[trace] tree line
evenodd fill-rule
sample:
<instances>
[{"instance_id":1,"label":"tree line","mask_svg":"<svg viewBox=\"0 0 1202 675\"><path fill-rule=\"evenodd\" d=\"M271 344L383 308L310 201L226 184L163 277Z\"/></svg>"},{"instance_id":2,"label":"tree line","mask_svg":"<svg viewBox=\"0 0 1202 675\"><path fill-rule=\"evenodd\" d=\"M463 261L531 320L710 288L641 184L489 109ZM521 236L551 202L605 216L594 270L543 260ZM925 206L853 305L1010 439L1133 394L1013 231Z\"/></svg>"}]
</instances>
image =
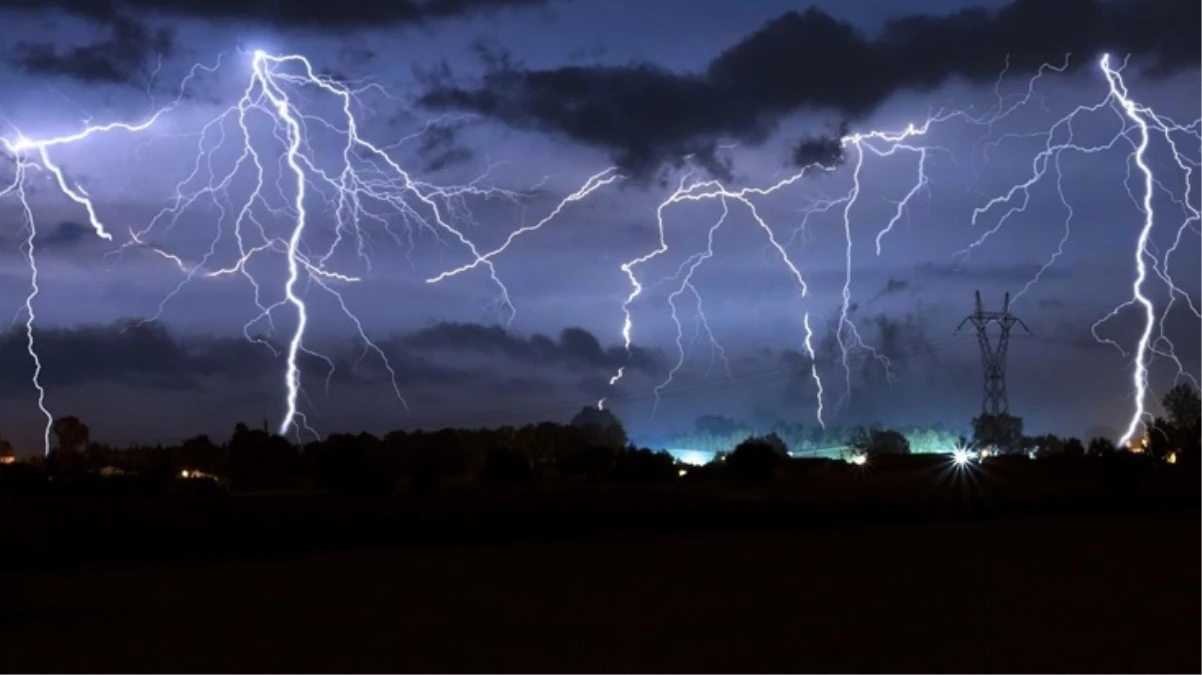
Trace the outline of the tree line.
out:
<instances>
[{"instance_id":1,"label":"tree line","mask_svg":"<svg viewBox=\"0 0 1202 675\"><path fill-rule=\"evenodd\" d=\"M238 423L228 441L216 442L204 434L178 444L117 448L91 440L88 426L75 416L59 418L51 425L56 444L43 463L46 473L57 476L105 475L167 480L195 478L225 482L236 491L321 488L337 492L376 493L391 491L399 481L410 481L414 490L427 492L442 482L469 478L504 484L525 483L552 476L569 480L668 481L685 471L670 453L633 446L620 420L610 411L585 406L568 424L545 422L518 427L393 431L379 437L368 433L335 435L299 446L280 435ZM942 452L971 447L993 453L1078 456L1114 454L1116 450L1111 440L1024 436L1021 417L975 417L971 439L943 427L897 430L874 427L816 429L782 423L761 434L722 416L708 415L697 419L694 432L664 439L666 447L708 451L730 478L764 480L786 458L848 458ZM1193 387L1179 384L1163 397L1164 416L1149 421L1145 437L1131 449L1172 464L1197 465L1202 449L1202 403ZM0 438L0 457L12 457L12 446Z\"/></svg>"}]
</instances>

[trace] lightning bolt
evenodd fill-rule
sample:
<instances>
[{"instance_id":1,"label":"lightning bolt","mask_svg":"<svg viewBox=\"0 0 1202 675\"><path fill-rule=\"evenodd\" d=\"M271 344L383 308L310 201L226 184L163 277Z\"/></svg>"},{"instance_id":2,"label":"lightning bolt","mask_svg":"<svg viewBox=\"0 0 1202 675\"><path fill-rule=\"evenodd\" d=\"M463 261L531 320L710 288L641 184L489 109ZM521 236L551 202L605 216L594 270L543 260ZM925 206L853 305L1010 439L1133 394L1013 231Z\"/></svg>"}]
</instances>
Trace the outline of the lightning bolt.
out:
<instances>
[{"instance_id":1,"label":"lightning bolt","mask_svg":"<svg viewBox=\"0 0 1202 675\"><path fill-rule=\"evenodd\" d=\"M361 277L331 270L329 264L346 243L353 242L358 259L371 271L366 224L377 224L400 245L413 246L415 232L428 234L445 246L448 239L467 251L472 261L463 270L486 266L511 322L515 310L491 260L499 251L482 254L460 229L474 223L467 199L501 199L516 203L532 198L531 194L498 187L487 181L490 170L466 185L438 186L409 175L389 153L414 135L383 147L361 136L358 110L366 107L361 96L370 90L388 95L379 85L352 86L318 74L309 59L299 54L274 55L260 50L238 53L249 66L246 84L238 101L204 124L198 135L196 159L167 206L141 228L129 228L129 239L111 253L146 250L174 265L184 276L147 321L158 319L169 303L193 280L241 276L251 284L258 313L244 326L245 337L276 351L268 341L251 333L262 322L274 334L276 313L287 310L295 320L284 351L284 411L278 427L280 434L308 432L318 437L299 408L304 392L300 359L302 353L323 360L329 368L327 389L335 362L305 345L306 330L311 320L305 289L314 288L332 296L356 329L366 355L374 352L389 373L396 398L405 406L395 371L381 348L369 338L360 319L351 310L337 286L359 282ZM34 363L33 383L47 424L43 446L48 453L51 416L40 381L41 365L34 343L34 304L39 291L34 242L37 230L34 211L25 189L31 170L43 170L51 176L61 193L85 211L94 234L107 242L114 239L87 190L71 180L53 158L52 151L107 133L145 134L183 103L189 82L201 72L217 72L224 60L218 57L216 65L194 65L180 85L179 96L138 123L116 122L89 126L73 134L41 139L0 137L0 146L15 164L14 180L0 188L0 197L17 196L24 210L28 236L25 245L32 283L25 303L28 350ZM216 231L207 251L195 262L150 241L152 233L169 234L184 213L203 203L217 208ZM262 283L251 271L250 262L261 255L279 255L286 264L286 276L280 287L281 299L269 303ZM518 230L507 240L552 221L566 206L621 178L612 168L594 176L538 224ZM340 165L331 170L315 159L314 134L328 132L341 139ZM318 215L333 214L333 241L325 250L312 248L309 235ZM230 265L212 265L222 240L231 228L238 253ZM308 111L309 94L329 97L339 105L337 115L321 115ZM243 176L250 176L253 189L239 205L230 200L230 187ZM279 177L271 185L263 143L273 143L279 156ZM234 137L241 148L231 166L221 166L215 155ZM272 219L289 221L286 236L271 234ZM258 134L257 121L266 120L268 133ZM406 226L402 234L391 227L398 220Z\"/></svg>"},{"instance_id":2,"label":"lightning bolt","mask_svg":"<svg viewBox=\"0 0 1202 675\"><path fill-rule=\"evenodd\" d=\"M35 347L34 326L36 319L34 304L40 290L39 283L39 270L36 257L35 240L37 233L36 220L25 189L26 173L31 170L38 170L38 165L26 162L23 157L12 150L13 144L0 138L14 159L14 179L0 191L0 198L15 193L18 197L21 205L23 224L26 235L23 245L30 272L30 286L24 302L26 342L27 352L34 366L31 382L37 393L37 405L45 420L43 431L44 452L48 454L50 447L50 437L54 418L45 405L45 390L40 381L42 364Z\"/></svg>"},{"instance_id":3,"label":"lightning bolt","mask_svg":"<svg viewBox=\"0 0 1202 675\"><path fill-rule=\"evenodd\" d=\"M811 374L817 389L817 399L818 407L816 416L821 427L825 429L825 423L823 417L823 388L822 381L818 373L817 360L817 356L813 344L813 331L810 325L810 316L808 312L804 316L805 339L804 343L805 349L811 361Z\"/></svg>"},{"instance_id":4,"label":"lightning bolt","mask_svg":"<svg viewBox=\"0 0 1202 675\"><path fill-rule=\"evenodd\" d=\"M1147 159L1151 134L1156 131L1164 135L1176 162L1186 173L1186 207L1192 211L1181 230L1198 217L1198 211L1189 205L1189 197L1192 186L1192 164L1182 155L1171 134L1183 128L1133 100L1121 75L1126 63L1115 69L1111 64L1110 55L1102 55L1100 66L1108 82L1110 94L1118 108L1139 130L1132 158L1143 177L1143 187L1140 208L1143 218L1134 254L1136 276L1132 286L1132 299L1120 306L1140 305L1144 315L1144 324L1133 355L1132 382L1135 408L1125 431L1118 441L1123 446L1138 433L1140 426L1148 415L1146 405L1153 332L1156 326L1156 308L1145 292L1145 284L1148 279L1148 259L1152 259L1154 266L1159 267L1150 248L1150 238L1156 221L1153 200L1157 180ZM1179 229L1173 248L1166 256L1163 273L1157 272L1170 288L1170 298L1186 294L1174 285L1167 273L1167 258L1180 241L1181 233ZM1177 360L1179 374L1183 369L1182 364Z\"/></svg>"},{"instance_id":5,"label":"lightning bolt","mask_svg":"<svg viewBox=\"0 0 1202 675\"><path fill-rule=\"evenodd\" d=\"M676 329L675 343L677 348L678 359L667 375L665 380L654 388L655 402L652 412L653 417L660 401L660 395L663 389L670 386L673 378L683 365L685 360L685 349L683 343L683 329L678 316L676 299L688 289L697 299L698 317L709 336L713 348L725 358L724 351L714 338L701 305L701 299L692 283L693 274L700 265L714 255L713 247L715 233L724 223L730 212L726 199L721 199L722 215L707 231L707 247L704 252L690 256L680 267L674 279L680 279L680 285L667 296L671 312L671 317ZM729 365L727 361L727 372L729 376Z\"/></svg>"}]
</instances>

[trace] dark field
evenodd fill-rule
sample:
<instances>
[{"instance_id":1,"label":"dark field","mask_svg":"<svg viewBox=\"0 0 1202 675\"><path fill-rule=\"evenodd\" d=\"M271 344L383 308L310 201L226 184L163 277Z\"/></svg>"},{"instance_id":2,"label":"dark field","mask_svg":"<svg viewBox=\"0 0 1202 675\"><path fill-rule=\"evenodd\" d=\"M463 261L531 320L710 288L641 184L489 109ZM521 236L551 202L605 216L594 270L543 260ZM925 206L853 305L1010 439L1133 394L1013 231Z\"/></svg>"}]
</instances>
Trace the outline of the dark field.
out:
<instances>
[{"instance_id":1,"label":"dark field","mask_svg":"<svg viewBox=\"0 0 1202 675\"><path fill-rule=\"evenodd\" d=\"M127 564L53 571L10 571L5 578L1 660L8 671L390 671L959 671L1200 672L1199 514L938 524L786 533L700 534L646 538L609 538L544 544L328 553L232 561Z\"/></svg>"},{"instance_id":2,"label":"dark field","mask_svg":"<svg viewBox=\"0 0 1202 675\"><path fill-rule=\"evenodd\" d=\"M997 462L956 473L939 459L918 458L861 472L838 465L798 463L766 485L687 480L655 485L571 483L502 487L468 481L445 483L428 495L402 487L396 495L368 499L317 493L209 495L177 490L151 497L118 492L81 494L56 488L35 497L1 499L0 554L0 662L6 671L388 671L684 671L1199 672L1202 667L1202 557L1197 469L1110 470L1100 463Z\"/></svg>"},{"instance_id":3,"label":"dark field","mask_svg":"<svg viewBox=\"0 0 1202 675\"><path fill-rule=\"evenodd\" d=\"M537 483L504 487L471 480L443 482L429 495L402 485L396 494L369 498L318 492L230 494L194 490L196 482L182 481L154 494L121 488L122 482L105 481L87 488L56 483L35 495L17 499L0 490L0 568L63 567L104 563L277 555L362 549L502 544L612 536L658 536L671 534L803 530L1041 517L1089 517L1198 510L1202 485L1197 468L1089 461L994 461L958 471L942 456L912 456L863 468L828 462L793 462L767 484L745 484L711 475L640 486L599 481Z\"/></svg>"}]
</instances>

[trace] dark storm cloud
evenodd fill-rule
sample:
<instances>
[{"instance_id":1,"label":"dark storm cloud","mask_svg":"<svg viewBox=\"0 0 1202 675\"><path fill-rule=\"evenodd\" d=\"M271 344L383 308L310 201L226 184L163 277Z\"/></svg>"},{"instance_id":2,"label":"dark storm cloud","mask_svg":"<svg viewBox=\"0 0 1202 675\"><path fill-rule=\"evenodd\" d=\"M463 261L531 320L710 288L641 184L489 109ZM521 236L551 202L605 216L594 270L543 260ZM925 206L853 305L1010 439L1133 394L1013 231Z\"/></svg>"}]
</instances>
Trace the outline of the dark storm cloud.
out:
<instances>
[{"instance_id":1,"label":"dark storm cloud","mask_svg":"<svg viewBox=\"0 0 1202 675\"><path fill-rule=\"evenodd\" d=\"M430 107L474 110L517 128L547 130L611 151L622 168L647 177L665 161L712 148L718 139L731 138L750 144L763 143L781 117L803 108L830 109L850 119L861 118L899 90L927 90L955 76L981 82L994 79L1008 56L1012 71L1027 72L1046 62L1061 62L1067 52L1075 55L1073 67L1091 66L1101 50L1135 54L1146 65L1164 74L1199 62L1200 9L1197 0L1018 0L998 10L971 9L944 16L910 16L889 20L880 35L872 38L816 9L781 15L711 61L703 73L675 73L645 62L622 66L567 66L539 71L512 67L492 69L478 85L464 86L444 82L426 92L421 100ZM835 148L829 140L806 139L795 148L795 159L829 158Z\"/></svg>"},{"instance_id":2,"label":"dark storm cloud","mask_svg":"<svg viewBox=\"0 0 1202 675\"><path fill-rule=\"evenodd\" d=\"M95 237L93 227L74 221L63 221L52 226L42 225L38 227L34 243L37 248L43 252L48 249L53 249L58 253L71 249ZM27 233L14 228L7 236L0 234L0 255L24 255L24 249Z\"/></svg>"},{"instance_id":3,"label":"dark storm cloud","mask_svg":"<svg viewBox=\"0 0 1202 675\"><path fill-rule=\"evenodd\" d=\"M798 141L792 150L792 158L793 164L800 167L817 163L827 167L840 162L844 159L844 150L840 139L849 134L849 123L845 121L840 124L837 132L826 135L813 135L804 137Z\"/></svg>"},{"instance_id":4,"label":"dark storm cloud","mask_svg":"<svg viewBox=\"0 0 1202 675\"><path fill-rule=\"evenodd\" d=\"M475 157L475 153L469 148L461 143L459 139L460 133L468 123L465 119L436 124L432 124L423 132L417 145L416 154L423 162L423 172L433 172L469 161Z\"/></svg>"},{"instance_id":5,"label":"dark storm cloud","mask_svg":"<svg viewBox=\"0 0 1202 675\"><path fill-rule=\"evenodd\" d=\"M36 329L35 340L42 367L41 383L48 386L66 386L99 382L157 389L197 389L216 379L252 383L278 377L283 362L266 346L238 337L179 337L159 323L124 320L110 324ZM654 373L655 361L645 352L636 349L628 361L623 348L603 349L594 336L579 328L566 329L558 341L539 335L526 339L493 328L470 324L445 324L376 342L404 386L444 385L458 387L481 386L512 394L545 392L553 383L528 376L517 377L500 372L507 363L528 367L565 365L608 372L622 366ZM325 378L333 362L332 383L358 385L390 385L392 375L373 352L364 356L363 346L346 343L322 350L329 360L302 353L300 366L310 384ZM34 368L22 326L0 333L0 389L27 391ZM497 367L469 367L447 363L447 351L479 354L490 359ZM278 344L274 353L283 353Z\"/></svg>"},{"instance_id":6,"label":"dark storm cloud","mask_svg":"<svg viewBox=\"0 0 1202 675\"><path fill-rule=\"evenodd\" d=\"M387 2L372 0L313 1L281 3L276 0L0 0L0 17L7 13L29 14L57 10L101 24L109 35L87 45L61 48L52 41L19 41L7 56L8 63L33 75L59 76L90 83L128 83L142 78L155 58L170 56L175 49L173 30L152 27L150 23L182 18L216 21L243 21L284 29L292 28L328 32L352 29L426 24L503 10L539 7L551 0L394 0ZM370 51L351 47L344 51L351 61L361 65L375 56Z\"/></svg>"},{"instance_id":7,"label":"dark storm cloud","mask_svg":"<svg viewBox=\"0 0 1202 675\"><path fill-rule=\"evenodd\" d=\"M904 279L889 278L884 285L866 304L870 304L882 298L902 292L910 288L910 282Z\"/></svg>"},{"instance_id":8,"label":"dark storm cloud","mask_svg":"<svg viewBox=\"0 0 1202 675\"><path fill-rule=\"evenodd\" d=\"M160 325L119 322L114 324L35 330L35 338L39 357L43 365L41 381L46 386L103 382L163 388L194 388L197 378L206 375L243 373L252 378L262 373L266 360L247 343L215 341L191 350ZM0 382L8 390L29 388L33 367L23 330L13 329L0 334Z\"/></svg>"},{"instance_id":9,"label":"dark storm cloud","mask_svg":"<svg viewBox=\"0 0 1202 675\"><path fill-rule=\"evenodd\" d=\"M550 0L342 0L335 2L300 0L284 3L277 0L0 0L0 10L37 11L56 9L74 15L108 23L119 17L132 16L197 18L218 21L237 20L271 25L275 27L333 31L362 27L383 27L454 19L511 8L517 9L539 7L547 4Z\"/></svg>"},{"instance_id":10,"label":"dark storm cloud","mask_svg":"<svg viewBox=\"0 0 1202 675\"><path fill-rule=\"evenodd\" d=\"M35 239L35 245L42 248L70 248L86 240L95 234L92 227L73 221L63 221L48 231L44 230L39 231L38 235Z\"/></svg>"},{"instance_id":11,"label":"dark storm cloud","mask_svg":"<svg viewBox=\"0 0 1202 675\"><path fill-rule=\"evenodd\" d=\"M153 29L137 20L122 15L104 19L109 33L107 37L91 44L69 47L61 49L51 41L18 41L7 58L11 65L33 75L60 76L88 83L127 83L145 73L146 65L153 56L170 56L173 50L173 32L163 28Z\"/></svg>"},{"instance_id":12,"label":"dark storm cloud","mask_svg":"<svg viewBox=\"0 0 1202 675\"><path fill-rule=\"evenodd\" d=\"M526 338L506 331L500 327L460 323L440 323L434 326L413 332L401 339L405 347L419 350L488 353L500 354L515 361L534 364L562 364L572 367L616 369L623 366L653 375L658 369L658 360L651 352L634 346L629 354L621 347L604 348L593 334L581 328L568 328L562 331L558 341L538 333Z\"/></svg>"}]
</instances>

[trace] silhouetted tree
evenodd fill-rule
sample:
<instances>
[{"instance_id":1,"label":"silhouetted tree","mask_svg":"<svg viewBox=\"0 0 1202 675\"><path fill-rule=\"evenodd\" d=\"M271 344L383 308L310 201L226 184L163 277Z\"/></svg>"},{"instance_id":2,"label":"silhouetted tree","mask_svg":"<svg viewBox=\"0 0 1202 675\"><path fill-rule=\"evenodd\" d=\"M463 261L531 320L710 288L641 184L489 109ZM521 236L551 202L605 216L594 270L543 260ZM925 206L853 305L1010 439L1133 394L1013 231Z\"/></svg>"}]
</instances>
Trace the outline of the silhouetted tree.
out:
<instances>
[{"instance_id":1,"label":"silhouetted tree","mask_svg":"<svg viewBox=\"0 0 1202 675\"><path fill-rule=\"evenodd\" d=\"M996 416L984 413L972 419L973 435L973 441L979 448L992 450L999 453L1014 453L1023 451L1023 418L1003 413Z\"/></svg>"},{"instance_id":2,"label":"silhouetted tree","mask_svg":"<svg viewBox=\"0 0 1202 675\"><path fill-rule=\"evenodd\" d=\"M595 406L586 406L571 419L571 426L579 429L586 434L588 443L607 446L616 451L625 447L628 442L627 434L621 422L616 415L607 409L600 409Z\"/></svg>"},{"instance_id":3,"label":"silhouetted tree","mask_svg":"<svg viewBox=\"0 0 1202 675\"><path fill-rule=\"evenodd\" d=\"M1192 467L1197 464L1202 453L1202 404L1196 391L1189 384L1183 383L1175 386L1163 396L1162 403L1168 418L1158 418L1148 425L1147 430L1149 445L1149 453L1158 458L1165 459L1171 456L1174 462Z\"/></svg>"},{"instance_id":4,"label":"silhouetted tree","mask_svg":"<svg viewBox=\"0 0 1202 675\"><path fill-rule=\"evenodd\" d=\"M630 448L618 454L613 469L613 475L614 479L621 482L638 483L651 483L667 481L676 477L677 470L672 456L665 452L653 452L648 449L638 449Z\"/></svg>"},{"instance_id":5,"label":"silhouetted tree","mask_svg":"<svg viewBox=\"0 0 1202 675\"><path fill-rule=\"evenodd\" d=\"M752 437L740 443L726 459L725 464L728 475L735 480L752 483L763 483L771 479L782 456L775 445L761 437Z\"/></svg>"},{"instance_id":6,"label":"silhouetted tree","mask_svg":"<svg viewBox=\"0 0 1202 675\"><path fill-rule=\"evenodd\" d=\"M260 430L253 430L239 422L229 444L230 486L235 490L257 490L295 487L306 471L301 453L286 438Z\"/></svg>"},{"instance_id":7,"label":"silhouetted tree","mask_svg":"<svg viewBox=\"0 0 1202 675\"><path fill-rule=\"evenodd\" d=\"M579 477L593 479L604 477L610 473L613 467L617 452L611 445L589 444L581 447L574 448L565 452L559 457L556 467L563 477Z\"/></svg>"},{"instance_id":8,"label":"silhouetted tree","mask_svg":"<svg viewBox=\"0 0 1202 675\"><path fill-rule=\"evenodd\" d=\"M89 427L74 416L64 416L53 421L52 430L57 440L57 450L66 453L78 453L83 451L88 444L90 436Z\"/></svg>"},{"instance_id":9,"label":"silhouetted tree","mask_svg":"<svg viewBox=\"0 0 1202 675\"><path fill-rule=\"evenodd\" d=\"M1190 384L1181 382L1168 391L1163 397L1162 404L1168 415L1169 422L1184 432L1194 432L1202 430L1202 400Z\"/></svg>"},{"instance_id":10,"label":"silhouetted tree","mask_svg":"<svg viewBox=\"0 0 1202 675\"><path fill-rule=\"evenodd\" d=\"M369 434L352 435L348 434L334 434L316 447L313 465L314 483L337 494L367 496L387 494L393 490L393 480L375 460L375 447L377 440Z\"/></svg>"},{"instance_id":11,"label":"silhouetted tree","mask_svg":"<svg viewBox=\"0 0 1202 675\"><path fill-rule=\"evenodd\" d=\"M1113 441L1104 437L1096 437L1090 440L1087 451L1090 456L1103 457L1116 454L1116 447Z\"/></svg>"},{"instance_id":12,"label":"silhouetted tree","mask_svg":"<svg viewBox=\"0 0 1202 675\"><path fill-rule=\"evenodd\" d=\"M1085 455L1086 450L1081 440L1075 437L1070 437L1063 443L1063 454L1067 456L1080 457Z\"/></svg>"},{"instance_id":13,"label":"silhouetted tree","mask_svg":"<svg viewBox=\"0 0 1202 675\"><path fill-rule=\"evenodd\" d=\"M1046 435L1031 437L1024 441L1024 445L1035 448L1039 457L1046 457L1061 456L1065 454L1065 444L1063 440L1052 434L1046 434Z\"/></svg>"},{"instance_id":14,"label":"silhouetted tree","mask_svg":"<svg viewBox=\"0 0 1202 675\"><path fill-rule=\"evenodd\" d=\"M418 494L430 494L446 477L445 465L430 458L423 458L416 461L411 470L411 484L414 491Z\"/></svg>"},{"instance_id":15,"label":"silhouetted tree","mask_svg":"<svg viewBox=\"0 0 1202 675\"><path fill-rule=\"evenodd\" d=\"M789 453L788 448L786 444L777 433L773 432L761 437L762 441L770 446L779 455L783 457L788 457Z\"/></svg>"},{"instance_id":16,"label":"silhouetted tree","mask_svg":"<svg viewBox=\"0 0 1202 675\"><path fill-rule=\"evenodd\" d=\"M1177 450L1181 440L1181 434L1179 428L1168 420L1162 417L1157 417L1145 427L1148 440L1148 453L1159 459L1164 459L1171 455Z\"/></svg>"},{"instance_id":17,"label":"silhouetted tree","mask_svg":"<svg viewBox=\"0 0 1202 675\"><path fill-rule=\"evenodd\" d=\"M203 434L188 439L183 442L180 447L183 452L191 454L204 454L213 451L216 447L211 440L209 436Z\"/></svg>"},{"instance_id":18,"label":"silhouetted tree","mask_svg":"<svg viewBox=\"0 0 1202 675\"><path fill-rule=\"evenodd\" d=\"M13 459L15 459L14 449L11 443L6 439L0 437L0 464L12 463Z\"/></svg>"},{"instance_id":19,"label":"silhouetted tree","mask_svg":"<svg viewBox=\"0 0 1202 675\"><path fill-rule=\"evenodd\" d=\"M860 428L853 431L848 444L856 453L871 457L886 455L910 455L910 448L908 440L901 433L891 430Z\"/></svg>"},{"instance_id":20,"label":"silhouetted tree","mask_svg":"<svg viewBox=\"0 0 1202 675\"><path fill-rule=\"evenodd\" d=\"M517 451L506 448L494 448L487 453L481 475L486 481L504 484L519 484L529 482L533 476L533 472L527 456Z\"/></svg>"}]
</instances>

